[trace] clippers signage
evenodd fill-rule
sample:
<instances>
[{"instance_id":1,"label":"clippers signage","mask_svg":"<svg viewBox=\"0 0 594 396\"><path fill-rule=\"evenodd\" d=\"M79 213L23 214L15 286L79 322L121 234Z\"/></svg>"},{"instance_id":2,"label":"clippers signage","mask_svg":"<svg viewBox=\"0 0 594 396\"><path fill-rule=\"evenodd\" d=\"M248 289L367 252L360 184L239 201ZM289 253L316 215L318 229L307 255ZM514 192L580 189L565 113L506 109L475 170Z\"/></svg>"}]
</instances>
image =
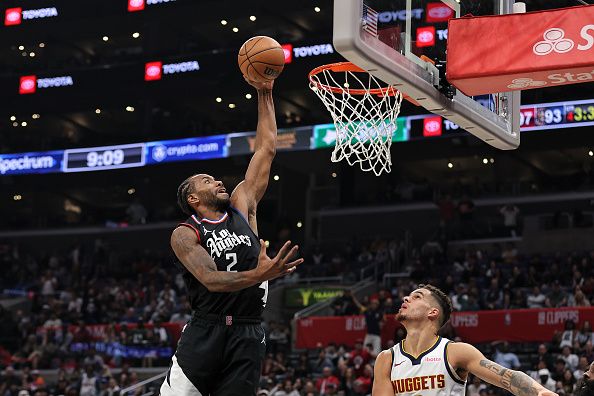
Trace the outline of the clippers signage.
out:
<instances>
[{"instance_id":1,"label":"clippers signage","mask_svg":"<svg viewBox=\"0 0 594 396\"><path fill-rule=\"evenodd\" d=\"M45 78L37 78L34 74L29 76L22 76L20 79L19 90L19 94L30 94L35 93L37 89L51 88L55 87L72 86L73 84L73 80L71 76L65 76Z\"/></svg>"},{"instance_id":2,"label":"clippers signage","mask_svg":"<svg viewBox=\"0 0 594 396\"><path fill-rule=\"evenodd\" d=\"M128 11L131 12L141 11L145 9L145 5L152 5L171 2L173 2L176 0L128 0Z\"/></svg>"},{"instance_id":3,"label":"clippers signage","mask_svg":"<svg viewBox=\"0 0 594 396\"><path fill-rule=\"evenodd\" d=\"M434 46L436 41L436 32L435 27L431 26L426 27L422 27L417 29L417 37L416 46L420 48L421 47L427 47Z\"/></svg>"},{"instance_id":4,"label":"clippers signage","mask_svg":"<svg viewBox=\"0 0 594 396\"><path fill-rule=\"evenodd\" d=\"M201 70L197 61L190 61L178 63L170 64L163 64L159 61L156 62L149 62L145 64L145 81L149 81L160 80L163 74L172 74L189 72Z\"/></svg>"},{"instance_id":5,"label":"clippers signage","mask_svg":"<svg viewBox=\"0 0 594 396\"><path fill-rule=\"evenodd\" d=\"M453 19L449 21L447 58L448 66L447 80L467 95L476 95L488 93L538 88L594 81L594 6L579 6L569 8L522 14L514 14L486 17ZM513 45L509 45L509 37L514 37ZM472 50L480 47L480 51Z\"/></svg>"},{"instance_id":6,"label":"clippers signage","mask_svg":"<svg viewBox=\"0 0 594 396\"><path fill-rule=\"evenodd\" d=\"M54 17L58 16L57 8L53 7L42 8L40 9L23 10L19 7L20 8L14 8L6 9L5 14L5 26L18 25L24 20L38 19L43 18Z\"/></svg>"}]
</instances>

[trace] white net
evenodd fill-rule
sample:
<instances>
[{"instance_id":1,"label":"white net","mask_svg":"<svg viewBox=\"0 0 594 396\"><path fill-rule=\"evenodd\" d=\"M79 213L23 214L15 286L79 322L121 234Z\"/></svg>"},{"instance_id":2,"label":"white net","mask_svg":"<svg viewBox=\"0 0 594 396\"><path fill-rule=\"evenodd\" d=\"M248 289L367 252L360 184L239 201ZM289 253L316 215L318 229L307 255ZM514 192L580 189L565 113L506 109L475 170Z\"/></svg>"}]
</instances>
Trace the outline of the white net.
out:
<instances>
[{"instance_id":1,"label":"white net","mask_svg":"<svg viewBox=\"0 0 594 396\"><path fill-rule=\"evenodd\" d=\"M329 69L324 69L319 72L310 74L310 87L322 101L334 120L336 131L336 142L331 158L334 163L346 159L350 166L358 164L362 171L372 171L378 176L385 172L391 172L391 160L390 149L394 133L397 128L397 120L402 100L402 94L393 87L387 85L370 74L364 71L333 71Z\"/></svg>"}]
</instances>

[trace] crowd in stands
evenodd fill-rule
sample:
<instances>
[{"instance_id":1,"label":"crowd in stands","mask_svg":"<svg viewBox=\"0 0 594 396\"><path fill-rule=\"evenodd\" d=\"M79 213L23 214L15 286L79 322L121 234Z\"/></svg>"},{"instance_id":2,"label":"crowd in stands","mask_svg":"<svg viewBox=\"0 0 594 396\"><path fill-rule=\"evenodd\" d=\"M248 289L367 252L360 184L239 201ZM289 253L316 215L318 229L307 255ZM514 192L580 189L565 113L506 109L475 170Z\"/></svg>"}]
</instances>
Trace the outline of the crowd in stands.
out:
<instances>
[{"instance_id":1,"label":"crowd in stands","mask_svg":"<svg viewBox=\"0 0 594 396\"><path fill-rule=\"evenodd\" d=\"M112 395L119 389L138 382L138 375L131 367L166 367L175 346L175 336L164 323L171 322L184 323L191 317L182 280L168 255L132 251L127 257L114 258L108 246L98 238L92 246L76 246L65 252L53 252L36 257L12 244L0 245L0 263L3 269L0 287L7 293L22 293L30 304L10 311L0 308L0 365L4 369L0 378L0 396L61 394L76 395ZM383 315L396 312L402 299L418 282L433 283L449 294L456 310L481 310L547 307L588 306L594 302L594 252L550 255L522 255L511 243L488 251L460 250L446 255L441 245L426 244L408 254L401 239L378 239L368 243L354 241L329 254L321 247L312 249L298 276L327 276L342 273L347 282L358 280L359 270L370 265L378 265L381 273L398 269L409 273L409 277L397 279L376 294L358 300L348 292L331 304L337 315L364 314L368 325L368 336L353 348L341 345L320 345L317 349L298 353L290 349L291 336L286 323L268 323L268 356L263 364L261 395L367 395L372 382L374 357L380 349L390 345L376 345ZM486 355L507 365L529 371L550 388L568 395L587 361L594 360L592 345L594 338L590 324L584 322L575 330L573 322L568 322L566 330L549 343L534 347L542 359L528 362L512 358L515 345L483 346ZM469 379L471 395L493 394L494 390ZM57 379L46 379L40 374L45 368L58 370Z\"/></svg>"}]
</instances>

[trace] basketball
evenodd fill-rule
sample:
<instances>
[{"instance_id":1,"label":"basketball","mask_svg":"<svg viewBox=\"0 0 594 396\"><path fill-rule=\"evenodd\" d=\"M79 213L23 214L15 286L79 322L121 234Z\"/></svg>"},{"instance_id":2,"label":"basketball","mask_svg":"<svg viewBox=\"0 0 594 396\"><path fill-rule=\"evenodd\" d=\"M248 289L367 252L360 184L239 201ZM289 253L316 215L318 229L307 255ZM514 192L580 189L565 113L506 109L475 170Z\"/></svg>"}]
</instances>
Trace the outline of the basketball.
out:
<instances>
[{"instance_id":1,"label":"basketball","mask_svg":"<svg viewBox=\"0 0 594 396\"><path fill-rule=\"evenodd\" d=\"M238 54L238 63L242 73L251 80L261 82L271 81L277 78L283 70L285 61L284 52L279 43L275 40L266 36L256 36L247 40L241 47Z\"/></svg>"}]
</instances>

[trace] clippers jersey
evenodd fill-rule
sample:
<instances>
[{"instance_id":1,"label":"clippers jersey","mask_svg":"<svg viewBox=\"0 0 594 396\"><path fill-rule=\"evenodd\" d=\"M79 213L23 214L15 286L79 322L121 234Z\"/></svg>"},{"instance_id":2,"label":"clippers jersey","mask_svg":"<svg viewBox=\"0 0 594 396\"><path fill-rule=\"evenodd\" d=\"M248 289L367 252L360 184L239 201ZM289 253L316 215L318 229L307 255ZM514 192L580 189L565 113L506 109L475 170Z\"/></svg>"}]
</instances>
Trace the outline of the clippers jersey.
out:
<instances>
[{"instance_id":1,"label":"clippers jersey","mask_svg":"<svg viewBox=\"0 0 594 396\"><path fill-rule=\"evenodd\" d=\"M242 272L256 268L260 249L259 239L255 234L242 214L231 206L219 220L199 219L195 214L179 225L192 228L196 233L200 244L210 255L216 264L218 271ZM177 262L183 270L183 277L188 291L190 304L193 310L202 314L242 316L247 317L260 317L267 300L268 290L268 281L234 292L211 292L190 273L177 258Z\"/></svg>"},{"instance_id":2,"label":"clippers jersey","mask_svg":"<svg viewBox=\"0 0 594 396\"><path fill-rule=\"evenodd\" d=\"M447 346L451 341L445 338L439 337L432 347L415 358L404 350L402 341L391 348L392 356L391 382L395 395L416 396L414 395L431 396L465 396L465 381L461 379L447 361Z\"/></svg>"}]
</instances>

